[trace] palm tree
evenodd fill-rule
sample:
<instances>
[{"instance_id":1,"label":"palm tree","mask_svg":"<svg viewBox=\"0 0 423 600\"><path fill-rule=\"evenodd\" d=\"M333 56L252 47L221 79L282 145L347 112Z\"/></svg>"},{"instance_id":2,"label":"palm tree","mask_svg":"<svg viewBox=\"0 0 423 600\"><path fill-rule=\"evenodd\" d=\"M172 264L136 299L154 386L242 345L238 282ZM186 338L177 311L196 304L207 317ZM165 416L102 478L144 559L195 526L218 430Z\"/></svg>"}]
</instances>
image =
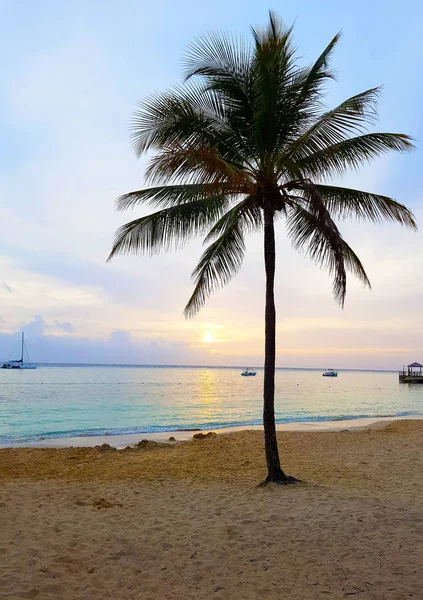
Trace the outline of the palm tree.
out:
<instances>
[{"instance_id":1,"label":"palm tree","mask_svg":"<svg viewBox=\"0 0 423 600\"><path fill-rule=\"evenodd\" d=\"M328 181L389 151L406 151L413 148L411 138L404 134L367 132L376 117L377 87L355 95L330 111L323 107L323 85L334 76L327 67L339 38L337 34L312 66L300 67L292 43L292 28L285 28L272 12L264 30L252 30L252 44L220 34L211 33L191 44L185 58L186 77L183 84L167 92L155 94L142 103L132 122L132 143L137 156L154 151L146 171L148 188L128 193L117 199L117 210L131 209L141 204L158 209L153 213L131 221L118 229L109 259L118 254L152 254L177 248L195 236L204 235L207 247L193 272L194 290L185 308L186 317L195 316L213 291L227 284L240 268L244 258L246 233L264 230L264 257L266 280L265 305L264 422L265 451L268 471L265 482L291 483L295 481L281 470L275 427L274 398L276 316L274 296L275 255L275 221L280 217L285 220L288 235L296 249L304 251L315 261L328 269L333 278L333 296L342 306L345 298L347 270L371 287L361 261L343 238L335 220L348 217L377 222L388 220L416 229L414 216L405 206L386 196L330 185Z\"/></svg>"}]
</instances>

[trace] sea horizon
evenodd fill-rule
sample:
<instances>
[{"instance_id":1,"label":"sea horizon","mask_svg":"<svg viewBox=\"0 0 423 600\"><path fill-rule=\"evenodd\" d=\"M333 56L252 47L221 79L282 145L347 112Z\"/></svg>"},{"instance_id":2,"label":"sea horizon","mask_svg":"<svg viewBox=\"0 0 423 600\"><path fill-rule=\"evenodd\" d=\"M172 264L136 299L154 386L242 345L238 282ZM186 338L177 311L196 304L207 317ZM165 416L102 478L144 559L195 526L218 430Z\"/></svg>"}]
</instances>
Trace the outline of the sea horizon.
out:
<instances>
[{"instance_id":1,"label":"sea horizon","mask_svg":"<svg viewBox=\"0 0 423 600\"><path fill-rule=\"evenodd\" d=\"M249 368L264 371L263 365L255 365L250 363L246 364L232 365L209 365L203 364L199 365L185 364L126 363L77 363L67 362L63 363L41 362L30 362L37 367L71 367L80 368L84 367L129 368L151 368L164 369L168 368L185 369L227 369L234 370ZM336 367L336 371L341 372L397 373L401 370L399 369L358 368ZM308 371L319 372L327 370L330 367L296 367L276 366L274 370L281 371Z\"/></svg>"}]
</instances>

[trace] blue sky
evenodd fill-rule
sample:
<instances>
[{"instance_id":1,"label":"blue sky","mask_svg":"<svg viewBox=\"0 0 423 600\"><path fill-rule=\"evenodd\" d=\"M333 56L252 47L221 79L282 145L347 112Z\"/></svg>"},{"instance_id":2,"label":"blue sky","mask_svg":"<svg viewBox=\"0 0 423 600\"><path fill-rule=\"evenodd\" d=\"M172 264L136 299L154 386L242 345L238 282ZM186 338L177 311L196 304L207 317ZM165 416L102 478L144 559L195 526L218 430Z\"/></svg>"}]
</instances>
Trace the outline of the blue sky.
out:
<instances>
[{"instance_id":1,"label":"blue sky","mask_svg":"<svg viewBox=\"0 0 423 600\"><path fill-rule=\"evenodd\" d=\"M359 173L345 176L344 184L388 194L409 205L422 223L422 157L419 140L423 138L422 82L423 52L421 41L423 10L419 2L356 2L345 7L341 2L289 1L267 7L257 2L168 2L148 3L127 1L17 2L0 0L1 21L0 52L4 60L0 90L0 201L3 227L0 242L0 356L6 359L19 344L17 332L26 327L31 357L40 361L242 364L261 364L263 341L263 270L260 238L251 238L244 269L228 288L216 294L196 319L186 322L181 312L191 291L190 274L202 247L197 242L175 255L139 259L123 257L105 265L114 230L131 215L115 213L113 203L115 196L143 185L143 161L136 161L128 144L128 122L138 101L155 90L165 89L181 80L181 59L189 41L214 28L249 36L249 26L266 22L268 8L275 9L287 23L295 22L295 42L305 63L313 60L339 29L343 34L333 62L339 80L328 88L327 103L333 105L350 95L383 84L378 130L407 132L418 140L418 150L410 156L391 155ZM370 293L352 281L344 311L331 300L329 278L288 247L282 227L278 231L278 365L395 368L413 360L423 360L422 284L422 237L389 225L378 227L345 223L342 231L366 264L374 288ZM202 342L207 330L216 343Z\"/></svg>"}]
</instances>

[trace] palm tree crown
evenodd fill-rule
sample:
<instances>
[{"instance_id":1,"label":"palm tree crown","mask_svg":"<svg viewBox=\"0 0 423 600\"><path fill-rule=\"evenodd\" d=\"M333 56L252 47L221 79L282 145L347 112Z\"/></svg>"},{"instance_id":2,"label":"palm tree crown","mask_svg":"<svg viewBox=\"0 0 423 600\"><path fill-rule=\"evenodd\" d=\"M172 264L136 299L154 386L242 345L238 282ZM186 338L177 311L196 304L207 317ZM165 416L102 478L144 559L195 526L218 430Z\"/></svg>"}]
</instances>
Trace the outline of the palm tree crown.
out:
<instances>
[{"instance_id":1,"label":"palm tree crown","mask_svg":"<svg viewBox=\"0 0 423 600\"><path fill-rule=\"evenodd\" d=\"M344 240L335 222L339 217L355 217L372 221L391 220L415 228L414 216L406 207L388 197L367 192L328 185L324 182L391 150L403 151L413 149L411 139L404 134L367 132L366 127L375 121L378 88L373 88L348 99L332 110L326 110L322 104L324 83L333 76L328 67L333 50L339 39L337 34L311 67L299 67L290 33L271 12L268 27L263 31L253 30L253 45L218 34L210 34L197 40L190 48L185 58L186 78L184 85L168 92L155 94L144 102L136 113L132 125L132 143L138 157L150 149L156 151L146 171L148 183L155 186L123 195L117 202L118 211L144 204L160 210L130 222L117 231L110 258L117 254L150 254L179 247L194 236L203 235L208 246L193 273L195 289L185 309L186 316L194 316L214 289L226 285L241 266L245 250L245 233L263 228L263 208L268 205L275 214L285 217L288 234L296 248L303 250L332 273L334 297L343 305L346 291L346 270L350 271L368 286L369 282L360 260Z\"/></svg>"}]
</instances>

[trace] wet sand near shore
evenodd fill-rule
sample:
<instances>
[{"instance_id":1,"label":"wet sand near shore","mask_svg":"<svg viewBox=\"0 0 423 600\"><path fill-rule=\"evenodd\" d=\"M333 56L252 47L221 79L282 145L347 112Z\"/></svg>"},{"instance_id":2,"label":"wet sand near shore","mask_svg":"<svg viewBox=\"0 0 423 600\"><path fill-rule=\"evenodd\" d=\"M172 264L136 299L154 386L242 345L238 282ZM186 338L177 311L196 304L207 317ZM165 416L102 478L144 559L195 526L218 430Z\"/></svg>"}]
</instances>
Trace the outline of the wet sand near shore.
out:
<instances>
[{"instance_id":1,"label":"wet sand near shore","mask_svg":"<svg viewBox=\"0 0 423 600\"><path fill-rule=\"evenodd\" d=\"M0 598L81 599L101 598L157 600L170 598L309 599L329 598L392 599L419 598L423 587L423 421L396 421L383 428L333 432L280 432L278 436L284 470L304 481L301 485L255 487L265 474L261 431L246 431L175 444L146 443L131 449L119 451L108 448L68 448L64 449L14 448L0 450L1 563L0 576Z\"/></svg>"}]
</instances>

